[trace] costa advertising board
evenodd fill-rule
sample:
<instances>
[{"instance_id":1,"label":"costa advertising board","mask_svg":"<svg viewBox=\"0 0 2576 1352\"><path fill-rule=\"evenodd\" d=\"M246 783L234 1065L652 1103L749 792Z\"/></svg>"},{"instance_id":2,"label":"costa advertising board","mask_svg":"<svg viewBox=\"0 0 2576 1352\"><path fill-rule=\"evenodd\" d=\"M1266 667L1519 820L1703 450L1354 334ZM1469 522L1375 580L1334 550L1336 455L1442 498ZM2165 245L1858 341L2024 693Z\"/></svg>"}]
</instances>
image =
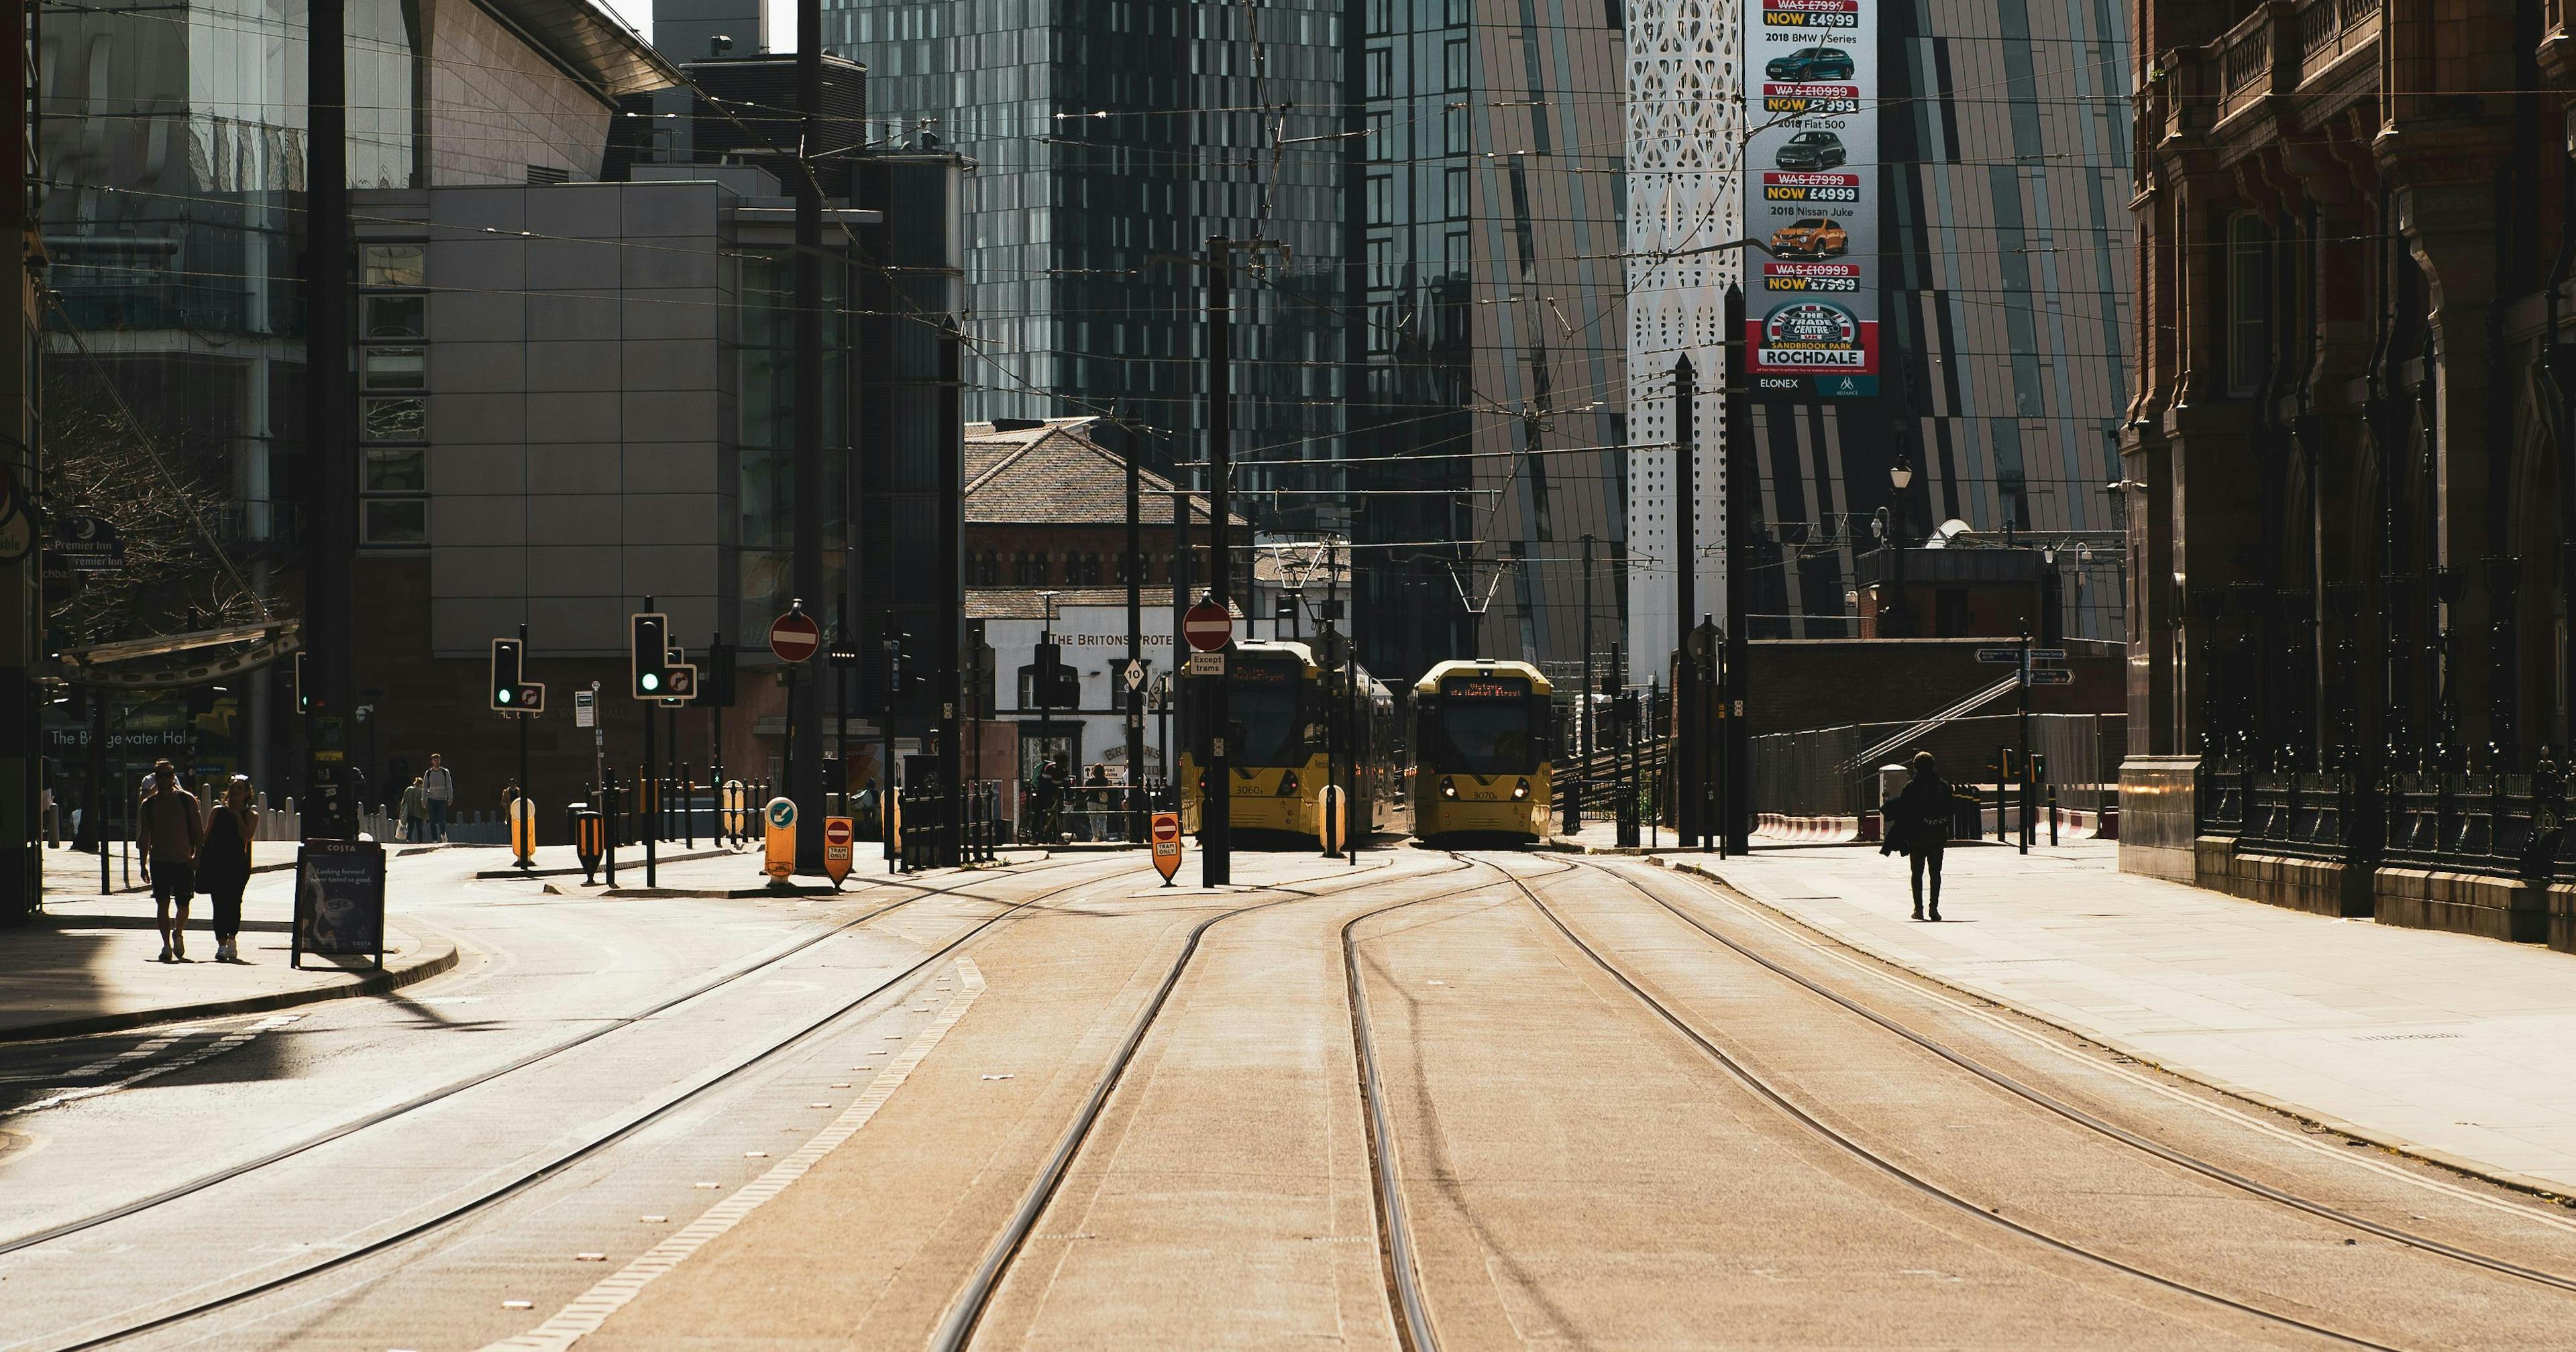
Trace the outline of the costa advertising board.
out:
<instances>
[{"instance_id":1,"label":"costa advertising board","mask_svg":"<svg viewBox=\"0 0 2576 1352\"><path fill-rule=\"evenodd\" d=\"M1879 376L1879 268L1876 100L1879 65L1874 0L1743 0L1747 118L1754 131L1743 152L1746 232L1771 250L1749 256L1746 315L1747 371L1757 395L1837 398L1875 395Z\"/></svg>"}]
</instances>

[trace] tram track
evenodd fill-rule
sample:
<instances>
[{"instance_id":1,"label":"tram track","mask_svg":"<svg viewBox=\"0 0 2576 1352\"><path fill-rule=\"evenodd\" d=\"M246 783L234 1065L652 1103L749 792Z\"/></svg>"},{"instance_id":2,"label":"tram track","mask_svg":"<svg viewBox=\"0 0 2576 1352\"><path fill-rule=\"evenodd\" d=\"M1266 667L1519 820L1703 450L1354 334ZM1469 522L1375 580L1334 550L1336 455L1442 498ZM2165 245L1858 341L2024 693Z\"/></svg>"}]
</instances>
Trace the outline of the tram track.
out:
<instances>
[{"instance_id":1,"label":"tram track","mask_svg":"<svg viewBox=\"0 0 2576 1352\"><path fill-rule=\"evenodd\" d=\"M617 1031L648 1020L749 977L759 975L816 946L918 902L945 895L959 895L977 879L941 888L926 888L801 939L731 971L630 1014L614 1016L593 1027L490 1068L447 1083L252 1158L223 1167L118 1206L0 1242L0 1258L174 1202L452 1098L470 1090L563 1055ZM1083 860L1032 868L1015 876L1091 861ZM909 884L882 880L874 885L904 888Z\"/></svg>"},{"instance_id":2,"label":"tram track","mask_svg":"<svg viewBox=\"0 0 2576 1352\"><path fill-rule=\"evenodd\" d=\"M1299 900L1329 898L1372 885L1377 879L1361 878L1349 886L1324 889L1269 884L1258 892L1286 894L1207 916L1194 925L1155 989L1001 1232L946 1311L930 1342L933 1352L964 1352L1020 1253L1057 1194L1209 930L1223 922ZM1399 907L1449 898L1501 885L1489 882L1435 893L1371 911L1371 916ZM1400 1319L1420 1307L1418 1290L1407 1295L1391 1291ZM1371 1126L1372 1168L1376 1168L1378 1127ZM1371 1099L1378 1120L1383 1121L1383 1107ZM1470 868L1476 862L1460 859L1458 871ZM1415 1352L1431 1352L1428 1344L1416 1346Z\"/></svg>"},{"instance_id":3,"label":"tram track","mask_svg":"<svg viewBox=\"0 0 2576 1352\"><path fill-rule=\"evenodd\" d=\"M2249 1195L2406 1247L2508 1277L2564 1291L2576 1292L2576 1279L2452 1244L2362 1216L2272 1185L2131 1131L2023 1081L1901 1023L1779 963L1719 931L1620 870L1584 862L1576 865L1616 880L1733 953L2002 1090L2083 1129Z\"/></svg>"},{"instance_id":4,"label":"tram track","mask_svg":"<svg viewBox=\"0 0 2576 1352\"><path fill-rule=\"evenodd\" d=\"M869 1009L883 997L912 982L995 927L1067 893L1113 880L1121 869L1100 876L1080 878L1011 903L987 898L1004 909L975 923L883 981L762 1048L691 1084L607 1131L595 1135L427 1217L323 1259L188 1305L51 1347L48 1352L85 1352L197 1319L389 1251L482 1212L627 1139L722 1086ZM178 1189L14 1244L18 1250L126 1216L214 1186L351 1134L496 1078L762 970L853 927L932 896L961 894L963 883L891 902L749 967L547 1051L483 1074Z\"/></svg>"},{"instance_id":5,"label":"tram track","mask_svg":"<svg viewBox=\"0 0 2576 1352\"><path fill-rule=\"evenodd\" d=\"M2392 1345L2233 1297L2150 1269L2010 1217L1959 1194L1823 1120L1733 1056L1575 930L1524 876L1502 869L1513 885L1566 941L1701 1054L1762 1101L1836 1149L1917 1194L2052 1251L2173 1293L2290 1331L2373 1352L2400 1352ZM1599 865L1577 864L1573 868L1620 875ZM1620 879L1642 893L1646 890L1629 879Z\"/></svg>"}]
</instances>

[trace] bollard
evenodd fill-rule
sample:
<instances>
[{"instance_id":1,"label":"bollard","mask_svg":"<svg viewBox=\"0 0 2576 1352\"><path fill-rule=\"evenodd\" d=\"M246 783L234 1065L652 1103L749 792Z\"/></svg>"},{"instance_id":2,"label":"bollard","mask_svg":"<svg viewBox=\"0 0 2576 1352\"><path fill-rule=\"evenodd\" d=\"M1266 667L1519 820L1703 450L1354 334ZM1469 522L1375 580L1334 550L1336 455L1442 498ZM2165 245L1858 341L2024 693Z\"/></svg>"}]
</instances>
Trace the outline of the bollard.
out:
<instances>
[{"instance_id":1,"label":"bollard","mask_svg":"<svg viewBox=\"0 0 2576 1352\"><path fill-rule=\"evenodd\" d=\"M584 884L592 882L607 851L607 824L603 814L590 808L588 804L576 803L568 809L569 834L573 837L578 863L585 873Z\"/></svg>"},{"instance_id":2,"label":"bollard","mask_svg":"<svg viewBox=\"0 0 2576 1352\"><path fill-rule=\"evenodd\" d=\"M533 868L533 857L536 846L534 802L522 793L510 799L508 828L512 847L517 858L515 866L524 870Z\"/></svg>"},{"instance_id":3,"label":"bollard","mask_svg":"<svg viewBox=\"0 0 2576 1352\"><path fill-rule=\"evenodd\" d=\"M791 799L781 796L770 800L763 811L764 851L763 871L769 878L771 887L786 888L794 871L796 852L797 808Z\"/></svg>"},{"instance_id":4,"label":"bollard","mask_svg":"<svg viewBox=\"0 0 2576 1352\"><path fill-rule=\"evenodd\" d=\"M604 786L600 805L603 813L604 863L605 878L608 886L614 888L617 884L616 851L622 827L619 792L612 779Z\"/></svg>"},{"instance_id":5,"label":"bollard","mask_svg":"<svg viewBox=\"0 0 2576 1352\"><path fill-rule=\"evenodd\" d=\"M2047 804L2049 836L2049 845L2053 848L2059 845L2058 800L2056 788L2052 782L2047 788Z\"/></svg>"}]
</instances>

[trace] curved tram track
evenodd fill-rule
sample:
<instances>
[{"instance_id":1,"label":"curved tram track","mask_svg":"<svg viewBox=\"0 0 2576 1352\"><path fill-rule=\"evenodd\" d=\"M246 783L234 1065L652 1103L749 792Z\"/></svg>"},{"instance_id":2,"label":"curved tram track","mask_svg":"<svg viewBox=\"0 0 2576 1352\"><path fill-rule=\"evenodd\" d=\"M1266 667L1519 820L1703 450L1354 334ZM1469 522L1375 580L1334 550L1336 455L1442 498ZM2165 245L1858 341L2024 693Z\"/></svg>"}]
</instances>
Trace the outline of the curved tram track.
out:
<instances>
[{"instance_id":1,"label":"curved tram track","mask_svg":"<svg viewBox=\"0 0 2576 1352\"><path fill-rule=\"evenodd\" d=\"M1069 892L1115 878L1117 872L1082 878L1011 903L981 897L1003 907L862 993L610 1129L597 1134L428 1217L325 1258L188 1305L53 1346L50 1352L84 1352L194 1320L381 1254L487 1210L626 1139L762 1065L851 1019L1000 925ZM781 952L633 1015L623 1017L492 1070L467 1078L282 1149L122 1207L12 1242L0 1254L25 1248L141 1212L275 1164L562 1053L763 970L835 936L915 902L941 895L966 895L962 889L988 879L976 878L895 901L803 940Z\"/></svg>"}]
</instances>

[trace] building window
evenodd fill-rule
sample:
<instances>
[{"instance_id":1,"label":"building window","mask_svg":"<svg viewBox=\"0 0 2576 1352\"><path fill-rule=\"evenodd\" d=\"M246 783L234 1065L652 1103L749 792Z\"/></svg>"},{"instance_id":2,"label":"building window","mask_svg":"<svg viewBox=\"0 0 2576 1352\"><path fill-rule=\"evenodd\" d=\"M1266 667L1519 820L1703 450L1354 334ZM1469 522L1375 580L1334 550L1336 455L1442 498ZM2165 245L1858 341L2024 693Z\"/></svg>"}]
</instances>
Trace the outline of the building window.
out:
<instances>
[{"instance_id":1,"label":"building window","mask_svg":"<svg viewBox=\"0 0 2576 1352\"><path fill-rule=\"evenodd\" d=\"M1392 112L1383 110L1374 110L1367 113L1368 148L1367 155L1368 160L1383 162L1394 159Z\"/></svg>"},{"instance_id":2,"label":"building window","mask_svg":"<svg viewBox=\"0 0 2576 1352\"><path fill-rule=\"evenodd\" d=\"M1449 27L1466 27L1470 21L1470 0L1444 0L1445 12L1445 25Z\"/></svg>"},{"instance_id":3,"label":"building window","mask_svg":"<svg viewBox=\"0 0 2576 1352\"><path fill-rule=\"evenodd\" d=\"M370 499L364 502L363 533L362 543L377 546L415 547L427 544L426 509L427 503L425 498Z\"/></svg>"},{"instance_id":4,"label":"building window","mask_svg":"<svg viewBox=\"0 0 2576 1352\"><path fill-rule=\"evenodd\" d=\"M426 286L426 246L419 242L368 242L359 247L360 325L357 361L360 386L369 393L360 400L358 432L363 446L361 483L361 544L374 547L413 548L427 545L428 406L426 368L426 297L416 289Z\"/></svg>"},{"instance_id":5,"label":"building window","mask_svg":"<svg viewBox=\"0 0 2576 1352\"><path fill-rule=\"evenodd\" d=\"M368 295L362 299L362 329L360 337L367 341L417 339L425 336L425 297L418 295Z\"/></svg>"},{"instance_id":6,"label":"building window","mask_svg":"<svg viewBox=\"0 0 2576 1352\"><path fill-rule=\"evenodd\" d=\"M2227 355L2228 393L2238 398L2258 394L2268 375L2270 327L2269 235L2261 219L2251 214L2239 214L2229 222L2227 261Z\"/></svg>"},{"instance_id":7,"label":"building window","mask_svg":"<svg viewBox=\"0 0 2576 1352\"><path fill-rule=\"evenodd\" d=\"M1460 166L1444 169L1444 206L1446 218L1454 220L1464 220L1469 214L1469 186L1468 171Z\"/></svg>"},{"instance_id":8,"label":"building window","mask_svg":"<svg viewBox=\"0 0 2576 1352\"><path fill-rule=\"evenodd\" d=\"M991 586L999 584L999 555L993 551L975 551L968 556L968 580L970 585Z\"/></svg>"},{"instance_id":9,"label":"building window","mask_svg":"<svg viewBox=\"0 0 2576 1352\"><path fill-rule=\"evenodd\" d=\"M1465 91L1469 86L1469 76L1468 39L1455 37L1444 42L1444 74L1445 88L1449 91Z\"/></svg>"},{"instance_id":10,"label":"building window","mask_svg":"<svg viewBox=\"0 0 2576 1352\"><path fill-rule=\"evenodd\" d=\"M361 379L363 388L370 390L425 390L425 349L418 347L370 347L361 350Z\"/></svg>"},{"instance_id":11,"label":"building window","mask_svg":"<svg viewBox=\"0 0 2576 1352\"><path fill-rule=\"evenodd\" d=\"M420 441L426 439L426 400L416 397L370 398L362 401L361 431L363 440L370 442L399 441Z\"/></svg>"},{"instance_id":12,"label":"building window","mask_svg":"<svg viewBox=\"0 0 2576 1352\"><path fill-rule=\"evenodd\" d=\"M418 288L425 285L425 247L418 243L370 244L361 247L359 284L368 287L397 287Z\"/></svg>"},{"instance_id":13,"label":"building window","mask_svg":"<svg viewBox=\"0 0 2576 1352\"><path fill-rule=\"evenodd\" d=\"M1366 69L1365 76L1364 97L1374 99L1390 98L1393 84L1391 49L1383 47L1369 48L1365 54Z\"/></svg>"},{"instance_id":14,"label":"building window","mask_svg":"<svg viewBox=\"0 0 2576 1352\"><path fill-rule=\"evenodd\" d=\"M1467 111L1463 106L1445 109L1443 118L1444 136L1444 152L1448 154L1466 154L1469 149L1469 127Z\"/></svg>"},{"instance_id":15,"label":"building window","mask_svg":"<svg viewBox=\"0 0 2576 1352\"><path fill-rule=\"evenodd\" d=\"M1386 225L1392 221L1392 175L1374 174L1366 178L1366 225Z\"/></svg>"},{"instance_id":16,"label":"building window","mask_svg":"<svg viewBox=\"0 0 2576 1352\"><path fill-rule=\"evenodd\" d=\"M1014 555L1012 584L1022 586L1034 586L1043 585L1048 581L1045 555L1023 551Z\"/></svg>"}]
</instances>

